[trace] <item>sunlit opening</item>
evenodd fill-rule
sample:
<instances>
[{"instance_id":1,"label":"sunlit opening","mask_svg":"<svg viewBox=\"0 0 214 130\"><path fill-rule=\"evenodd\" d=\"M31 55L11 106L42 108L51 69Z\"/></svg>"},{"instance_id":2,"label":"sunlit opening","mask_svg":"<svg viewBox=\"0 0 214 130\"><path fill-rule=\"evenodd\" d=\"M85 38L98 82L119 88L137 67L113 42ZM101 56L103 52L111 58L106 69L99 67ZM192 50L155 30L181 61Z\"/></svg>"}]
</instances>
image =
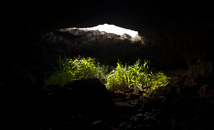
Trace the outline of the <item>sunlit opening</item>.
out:
<instances>
[{"instance_id":1,"label":"sunlit opening","mask_svg":"<svg viewBox=\"0 0 214 130\"><path fill-rule=\"evenodd\" d=\"M127 29L113 25L107 24L102 24L104 25L99 25L94 27L88 28L84 28L90 30L94 30L103 31L107 33L111 33L115 34L120 35L128 34L129 35L133 38L137 37L138 36L138 32L136 31L132 31L134 30Z\"/></svg>"}]
</instances>

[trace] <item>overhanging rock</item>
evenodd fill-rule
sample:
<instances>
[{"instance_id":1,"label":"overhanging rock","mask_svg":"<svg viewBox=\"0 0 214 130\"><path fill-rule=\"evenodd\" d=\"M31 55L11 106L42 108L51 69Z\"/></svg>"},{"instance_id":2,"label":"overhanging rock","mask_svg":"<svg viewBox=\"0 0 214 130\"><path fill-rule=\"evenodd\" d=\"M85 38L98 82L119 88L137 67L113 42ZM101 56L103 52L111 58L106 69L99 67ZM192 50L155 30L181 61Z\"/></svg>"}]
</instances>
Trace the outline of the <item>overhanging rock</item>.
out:
<instances>
[{"instance_id":1,"label":"overhanging rock","mask_svg":"<svg viewBox=\"0 0 214 130\"><path fill-rule=\"evenodd\" d=\"M58 32L75 36L82 36L82 38L80 38L79 43L95 43L104 44L110 40L111 43L115 43L127 41L128 42L134 43L138 42L139 43L143 43L143 37L139 35L137 31L126 29L113 25L103 24L105 25L99 25L94 27L88 28L70 28L62 29L58 30Z\"/></svg>"},{"instance_id":2,"label":"overhanging rock","mask_svg":"<svg viewBox=\"0 0 214 130\"><path fill-rule=\"evenodd\" d=\"M133 52L132 51L136 53L136 49L142 47L144 42L144 37L137 34L134 38L130 35L125 33L120 35L119 34L111 33L103 31L100 31L96 29L82 28L77 28L73 27L75 28L70 28L60 29L53 32L49 32L43 35L40 41L37 45L38 49L44 54L40 54L40 55L47 56L52 56L52 58L48 58L44 61L48 61L51 59L55 58L60 55L63 55L72 57L81 55L82 56L88 56L97 58L102 61L106 63L109 63L113 61L115 62L119 59L120 59L127 56L124 56Z\"/></svg>"},{"instance_id":3,"label":"overhanging rock","mask_svg":"<svg viewBox=\"0 0 214 130\"><path fill-rule=\"evenodd\" d=\"M137 34L133 38L133 35L124 33L117 34L103 31L93 27L92 28L76 28L74 27L61 29L55 31L49 32L41 36L41 40L31 49L35 52L35 57L37 57L45 63L48 64L52 64L54 65L58 63L57 59L60 55L64 57L64 56L69 57L78 57L79 55L83 57L91 57L96 58L103 64L111 65L115 66L119 59L122 63L127 62L131 63L135 62L139 59L144 60L149 60L156 67L154 68L161 67L166 67L166 65L171 66L178 65L177 61L181 61L174 51L166 44L160 40L154 37L146 38Z\"/></svg>"}]
</instances>

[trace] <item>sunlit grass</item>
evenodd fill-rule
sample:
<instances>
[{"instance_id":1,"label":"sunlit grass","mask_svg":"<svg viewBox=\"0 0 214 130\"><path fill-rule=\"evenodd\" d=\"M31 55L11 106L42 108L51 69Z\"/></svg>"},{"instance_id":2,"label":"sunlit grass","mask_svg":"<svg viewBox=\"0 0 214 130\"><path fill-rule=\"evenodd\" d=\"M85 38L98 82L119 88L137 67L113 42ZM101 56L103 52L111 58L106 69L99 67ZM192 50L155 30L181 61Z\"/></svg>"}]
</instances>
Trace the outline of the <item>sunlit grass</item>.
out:
<instances>
[{"instance_id":1,"label":"sunlit grass","mask_svg":"<svg viewBox=\"0 0 214 130\"><path fill-rule=\"evenodd\" d=\"M109 89L115 91L119 90L121 91L125 91L131 89L137 89L146 93L155 89L158 87L163 86L167 81L167 77L162 73L161 72L157 73L153 73L149 66L148 65L149 61L144 61L143 63L139 60L134 63L136 64L130 65L127 64L123 65L119 60L116 67L111 67L102 65L102 67L100 64L96 59L88 57L88 58L81 57L72 59L68 58L63 60L60 56L59 58L59 64L57 68L56 66L56 73L46 79L45 80L45 84L48 85L58 85L62 87L68 83L68 82L72 82L75 80L94 78L95 78L99 79L102 83L106 85L107 89Z\"/></svg>"},{"instance_id":2,"label":"sunlit grass","mask_svg":"<svg viewBox=\"0 0 214 130\"><path fill-rule=\"evenodd\" d=\"M45 80L46 85L57 85L61 86L61 87L65 85L69 82L73 82L75 80L85 79L94 78L98 78L100 81L105 82L106 78L106 74L107 72L108 66L101 66L99 62L96 61L96 59L88 57L88 58L81 57L72 59L68 58L64 60L63 60L60 56L58 61L59 65L60 66L56 67L56 71L54 75L51 76L46 79Z\"/></svg>"},{"instance_id":3,"label":"sunlit grass","mask_svg":"<svg viewBox=\"0 0 214 130\"><path fill-rule=\"evenodd\" d=\"M146 61L145 59L144 63L140 63L142 62L139 60L133 65L128 65L126 64L124 65L120 62L117 63L117 67L110 72L107 76L107 81L106 85L108 89L119 90L138 89L142 91L147 92L150 90L153 90L160 86L163 86L167 81L167 77L162 73L161 72L157 73L152 73L152 72L148 65L149 61Z\"/></svg>"}]
</instances>

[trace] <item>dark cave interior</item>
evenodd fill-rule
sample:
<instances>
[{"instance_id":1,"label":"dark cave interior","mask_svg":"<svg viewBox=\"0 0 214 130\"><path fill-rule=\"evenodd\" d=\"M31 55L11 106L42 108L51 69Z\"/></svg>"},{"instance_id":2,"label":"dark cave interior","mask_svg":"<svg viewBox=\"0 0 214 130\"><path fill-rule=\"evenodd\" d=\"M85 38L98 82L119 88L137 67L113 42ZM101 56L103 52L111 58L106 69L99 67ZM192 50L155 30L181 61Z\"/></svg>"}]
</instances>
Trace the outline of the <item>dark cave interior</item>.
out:
<instances>
[{"instance_id":1,"label":"dark cave interior","mask_svg":"<svg viewBox=\"0 0 214 130\"><path fill-rule=\"evenodd\" d=\"M103 130L120 130L143 129L148 130L160 128L172 130L189 129L196 129L200 130L213 128L214 105L213 62L213 37L214 22L212 17L213 7L209 2L188 0L169 0L157 1L153 0L131 1L125 1L121 0L113 1L71 1L69 4L60 2L50 5L46 5L39 3L33 3L29 5L18 3L7 9L11 11L5 18L8 25L6 36L8 38L1 49L1 58L3 63L1 65L0 84L5 105L5 111L9 110L3 118L9 123L9 126L40 130L96 129ZM50 65L40 59L46 60L51 53L47 52L43 47L34 46L45 33L55 31L62 28L77 27L90 27L106 23L113 24L138 31L141 36L145 36L148 40L148 43L154 43L149 46L158 53L146 53L149 60L154 61L151 65L155 68L164 72L169 76L169 84L164 88L156 90L150 97L144 99L142 96L133 96L111 92L107 92L99 81L92 79L79 81L69 84L76 89L70 91L68 84L64 89L60 88L56 88L53 95L48 95L44 87L44 78L47 73L46 71L51 71ZM132 55L126 57L127 61L142 52L128 52ZM111 61L110 57L107 61Z\"/></svg>"}]
</instances>

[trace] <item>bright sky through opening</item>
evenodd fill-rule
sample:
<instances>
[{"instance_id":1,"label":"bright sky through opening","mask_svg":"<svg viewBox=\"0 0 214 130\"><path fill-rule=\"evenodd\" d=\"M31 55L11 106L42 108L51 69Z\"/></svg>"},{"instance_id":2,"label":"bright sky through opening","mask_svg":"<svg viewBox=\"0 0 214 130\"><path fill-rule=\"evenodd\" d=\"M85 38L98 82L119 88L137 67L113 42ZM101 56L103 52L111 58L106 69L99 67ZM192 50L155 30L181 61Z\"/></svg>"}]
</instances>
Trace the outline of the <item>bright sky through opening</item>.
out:
<instances>
[{"instance_id":1,"label":"bright sky through opening","mask_svg":"<svg viewBox=\"0 0 214 130\"><path fill-rule=\"evenodd\" d=\"M138 36L138 32L136 31L132 31L134 30L127 29L113 25L107 24L102 24L104 25L100 25L93 27L89 28L85 28L85 29L92 30L104 31L108 33L113 33L118 35L122 35L127 34L131 36L133 38L137 36Z\"/></svg>"}]
</instances>

